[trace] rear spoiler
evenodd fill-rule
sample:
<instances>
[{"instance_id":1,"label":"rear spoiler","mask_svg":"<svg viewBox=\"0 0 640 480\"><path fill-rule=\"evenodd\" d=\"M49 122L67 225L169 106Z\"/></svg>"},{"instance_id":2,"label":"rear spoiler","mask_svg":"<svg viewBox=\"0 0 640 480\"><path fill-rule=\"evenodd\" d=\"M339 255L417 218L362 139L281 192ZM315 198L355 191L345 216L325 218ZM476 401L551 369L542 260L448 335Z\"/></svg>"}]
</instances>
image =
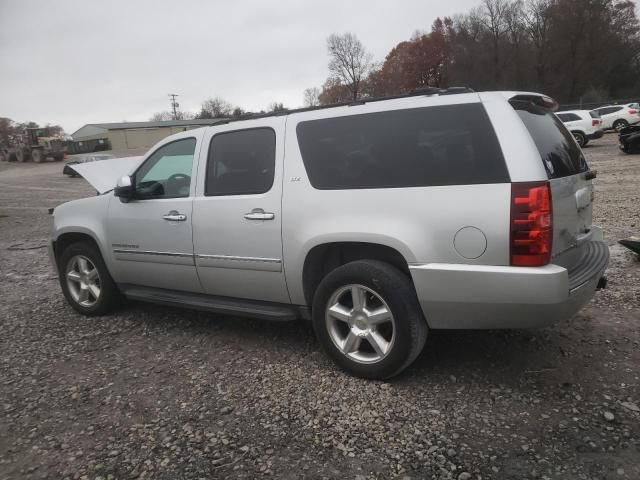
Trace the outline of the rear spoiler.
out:
<instances>
[{"instance_id":1,"label":"rear spoiler","mask_svg":"<svg viewBox=\"0 0 640 480\"><path fill-rule=\"evenodd\" d=\"M548 110L554 112L558 110L559 104L552 98L545 95L532 93L521 93L509 98L509 102L513 105L515 103L526 103L534 105Z\"/></svg>"}]
</instances>

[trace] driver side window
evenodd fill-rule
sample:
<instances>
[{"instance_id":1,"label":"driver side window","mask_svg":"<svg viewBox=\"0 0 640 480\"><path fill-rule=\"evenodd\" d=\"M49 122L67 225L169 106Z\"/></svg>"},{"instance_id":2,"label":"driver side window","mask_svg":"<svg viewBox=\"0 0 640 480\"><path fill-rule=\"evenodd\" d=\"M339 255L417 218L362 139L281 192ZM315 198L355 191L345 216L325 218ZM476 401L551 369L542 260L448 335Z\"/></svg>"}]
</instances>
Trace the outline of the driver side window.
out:
<instances>
[{"instance_id":1,"label":"driver side window","mask_svg":"<svg viewBox=\"0 0 640 480\"><path fill-rule=\"evenodd\" d=\"M161 147L149 157L135 174L135 186L136 198L141 199L180 198L189 196L194 153L197 139L189 138L175 141Z\"/></svg>"}]
</instances>

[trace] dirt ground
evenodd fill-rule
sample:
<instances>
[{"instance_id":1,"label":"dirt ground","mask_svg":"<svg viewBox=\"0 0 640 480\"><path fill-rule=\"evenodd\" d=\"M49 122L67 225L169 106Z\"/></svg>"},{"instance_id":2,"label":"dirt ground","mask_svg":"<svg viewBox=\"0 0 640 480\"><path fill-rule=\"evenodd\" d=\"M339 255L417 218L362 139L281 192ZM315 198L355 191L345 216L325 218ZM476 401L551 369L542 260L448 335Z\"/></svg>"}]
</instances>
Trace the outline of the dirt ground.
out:
<instances>
[{"instance_id":1,"label":"dirt ground","mask_svg":"<svg viewBox=\"0 0 640 480\"><path fill-rule=\"evenodd\" d=\"M321 353L309 326L303 323L274 324L130 302L115 315L89 319L76 314L64 300L44 249L50 229L46 208L93 193L83 179L62 177L60 164L0 164L0 479L35 478L100 479L141 478L309 478L568 479L640 479L640 261L616 242L621 238L640 233L640 155L628 156L617 151L615 135L609 134L584 149L591 167L598 170L594 223L604 227L611 250L608 290L598 292L592 302L573 319L537 331L432 333L421 356L405 373L389 382L365 381L342 374Z\"/></svg>"}]
</instances>

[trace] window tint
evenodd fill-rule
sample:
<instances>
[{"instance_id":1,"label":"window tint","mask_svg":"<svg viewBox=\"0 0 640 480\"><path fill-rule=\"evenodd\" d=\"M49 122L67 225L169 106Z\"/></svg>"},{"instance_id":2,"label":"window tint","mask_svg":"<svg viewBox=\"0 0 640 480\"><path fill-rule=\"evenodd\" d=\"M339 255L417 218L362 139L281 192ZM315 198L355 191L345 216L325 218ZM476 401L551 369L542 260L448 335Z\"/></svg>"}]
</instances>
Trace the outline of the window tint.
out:
<instances>
[{"instance_id":1,"label":"window tint","mask_svg":"<svg viewBox=\"0 0 640 480\"><path fill-rule=\"evenodd\" d=\"M577 174L588 169L584 156L570 133L553 113L549 111L524 102L513 102L512 104L528 130L535 143L547 171L549 178L558 178Z\"/></svg>"},{"instance_id":2,"label":"window tint","mask_svg":"<svg viewBox=\"0 0 640 480\"><path fill-rule=\"evenodd\" d=\"M193 159L196 142L195 138L187 138L170 143L161 147L148 158L135 174L136 197L140 199L189 197Z\"/></svg>"},{"instance_id":3,"label":"window tint","mask_svg":"<svg viewBox=\"0 0 640 480\"><path fill-rule=\"evenodd\" d=\"M465 104L373 113L301 122L297 127L297 135L302 156L311 184L318 189L386 188L509 182L509 177L499 144L488 117L481 104Z\"/></svg>"},{"instance_id":4,"label":"window tint","mask_svg":"<svg viewBox=\"0 0 640 480\"><path fill-rule=\"evenodd\" d=\"M589 113L592 118L596 118L599 119L601 114L602 113L596 110L593 110L589 112Z\"/></svg>"},{"instance_id":5,"label":"window tint","mask_svg":"<svg viewBox=\"0 0 640 480\"><path fill-rule=\"evenodd\" d=\"M600 115L605 115L617 112L623 109L623 107L619 106L621 107L606 107L598 109L596 110L599 111Z\"/></svg>"},{"instance_id":6,"label":"window tint","mask_svg":"<svg viewBox=\"0 0 640 480\"><path fill-rule=\"evenodd\" d=\"M217 134L212 138L209 151L206 178L205 195L235 195L258 194L269 191L273 183L275 164L275 146L276 142L275 133L271 128L257 128Z\"/></svg>"},{"instance_id":7,"label":"window tint","mask_svg":"<svg viewBox=\"0 0 640 480\"><path fill-rule=\"evenodd\" d=\"M560 120L564 122L576 121L581 119L580 116L574 113L558 113L557 115Z\"/></svg>"}]
</instances>

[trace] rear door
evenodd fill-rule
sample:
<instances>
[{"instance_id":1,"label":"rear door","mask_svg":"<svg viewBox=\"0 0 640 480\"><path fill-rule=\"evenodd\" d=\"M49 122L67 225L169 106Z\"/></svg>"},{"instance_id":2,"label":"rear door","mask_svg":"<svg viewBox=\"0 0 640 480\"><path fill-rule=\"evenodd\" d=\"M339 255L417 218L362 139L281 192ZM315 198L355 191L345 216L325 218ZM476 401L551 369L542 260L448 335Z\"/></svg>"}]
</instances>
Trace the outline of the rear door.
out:
<instances>
[{"instance_id":1,"label":"rear door","mask_svg":"<svg viewBox=\"0 0 640 480\"><path fill-rule=\"evenodd\" d=\"M284 275L281 232L282 220L281 207L285 117L271 117L240 124L231 124L209 130L204 139L197 194L193 205L193 240L197 270L205 293L213 295L285 303L290 302Z\"/></svg>"},{"instance_id":2,"label":"rear door","mask_svg":"<svg viewBox=\"0 0 640 480\"><path fill-rule=\"evenodd\" d=\"M548 110L530 105L522 105L514 104L518 114L527 128L536 145L548 175L551 188L553 211L553 236L552 259L553 263L569 268L579 262L583 247L591 238L593 187L588 174L588 166L581 150L570 133L556 116Z\"/></svg>"},{"instance_id":3,"label":"rear door","mask_svg":"<svg viewBox=\"0 0 640 480\"><path fill-rule=\"evenodd\" d=\"M609 129L613 128L613 124L615 120L617 120L620 116L620 112L623 107L605 107L598 110L601 116L602 123L603 129Z\"/></svg>"}]
</instances>

